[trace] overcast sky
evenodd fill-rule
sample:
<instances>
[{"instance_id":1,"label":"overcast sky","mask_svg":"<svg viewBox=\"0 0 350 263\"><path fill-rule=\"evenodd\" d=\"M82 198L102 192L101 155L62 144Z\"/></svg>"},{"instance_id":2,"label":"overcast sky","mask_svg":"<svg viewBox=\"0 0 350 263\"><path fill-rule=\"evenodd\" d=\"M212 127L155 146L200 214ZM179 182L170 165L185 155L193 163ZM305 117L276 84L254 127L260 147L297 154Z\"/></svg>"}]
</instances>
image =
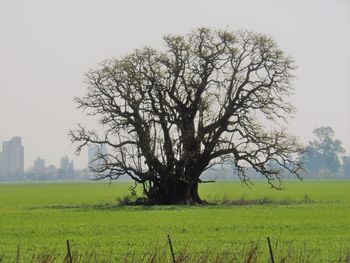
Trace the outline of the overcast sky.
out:
<instances>
[{"instance_id":1,"label":"overcast sky","mask_svg":"<svg viewBox=\"0 0 350 263\"><path fill-rule=\"evenodd\" d=\"M87 166L87 154L83 153L80 157L74 156L74 149L67 137L67 130L76 127L76 122L90 123L81 112L77 111L73 100L74 96L84 94L83 74L90 68L94 68L102 59L120 56L145 45L161 48L163 34L186 34L193 28L205 26L216 28L245 29L268 34L275 38L282 50L294 57L298 68L295 73L297 78L294 82L295 94L291 99L298 111L294 119L288 126L290 132L298 136L304 144L313 139L312 130L320 126L331 126L350 155L350 1L323 0L313 1L166 1L12 1L0 0L0 141L8 140L13 136L22 136L25 152L25 168L30 167L37 156L46 159L46 164L59 164L59 158L66 155L74 159L76 167L83 168Z\"/></svg>"}]
</instances>

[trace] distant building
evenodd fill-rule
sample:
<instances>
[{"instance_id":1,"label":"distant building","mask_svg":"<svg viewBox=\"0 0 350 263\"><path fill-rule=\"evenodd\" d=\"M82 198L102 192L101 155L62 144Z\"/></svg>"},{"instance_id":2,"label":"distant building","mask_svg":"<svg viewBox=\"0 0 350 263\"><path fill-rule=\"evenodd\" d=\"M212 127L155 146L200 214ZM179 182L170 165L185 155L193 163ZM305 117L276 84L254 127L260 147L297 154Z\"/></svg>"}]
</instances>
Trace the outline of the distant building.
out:
<instances>
[{"instance_id":1,"label":"distant building","mask_svg":"<svg viewBox=\"0 0 350 263\"><path fill-rule=\"evenodd\" d=\"M72 172L74 169L74 164L72 160L71 162L67 156L60 158L60 169L65 172Z\"/></svg>"},{"instance_id":2,"label":"distant building","mask_svg":"<svg viewBox=\"0 0 350 263\"><path fill-rule=\"evenodd\" d=\"M41 157L36 157L38 158L34 161L33 166L33 170L36 172L40 173L44 173L45 171L45 160L40 158Z\"/></svg>"},{"instance_id":3,"label":"distant building","mask_svg":"<svg viewBox=\"0 0 350 263\"><path fill-rule=\"evenodd\" d=\"M94 145L89 146L88 151L88 166L89 170L92 170L98 168L102 163L99 157L100 154L105 155L107 154L106 144L98 145L94 144Z\"/></svg>"},{"instance_id":4,"label":"distant building","mask_svg":"<svg viewBox=\"0 0 350 263\"><path fill-rule=\"evenodd\" d=\"M46 169L47 178L52 179L56 179L59 175L59 170L53 165L48 165L48 167Z\"/></svg>"},{"instance_id":5,"label":"distant building","mask_svg":"<svg viewBox=\"0 0 350 263\"><path fill-rule=\"evenodd\" d=\"M0 150L0 179L4 177L3 174L3 172L2 169L3 171L2 166L3 166L2 163L2 153Z\"/></svg>"},{"instance_id":6,"label":"distant building","mask_svg":"<svg viewBox=\"0 0 350 263\"><path fill-rule=\"evenodd\" d=\"M3 177L9 177L21 174L25 173L24 172L24 148L22 145L22 141L21 137L17 136L18 137L14 137L8 141L6 141L2 143L1 163L1 170Z\"/></svg>"},{"instance_id":7,"label":"distant building","mask_svg":"<svg viewBox=\"0 0 350 263\"><path fill-rule=\"evenodd\" d=\"M47 169L49 172L53 172L57 171L57 167L56 169L55 165L52 165L52 164L48 166Z\"/></svg>"},{"instance_id":8,"label":"distant building","mask_svg":"<svg viewBox=\"0 0 350 263\"><path fill-rule=\"evenodd\" d=\"M72 160L68 160L70 159L66 156L65 156L60 159L60 164L58 178L56 179L63 180L69 180L74 178L75 177L74 164Z\"/></svg>"}]
</instances>

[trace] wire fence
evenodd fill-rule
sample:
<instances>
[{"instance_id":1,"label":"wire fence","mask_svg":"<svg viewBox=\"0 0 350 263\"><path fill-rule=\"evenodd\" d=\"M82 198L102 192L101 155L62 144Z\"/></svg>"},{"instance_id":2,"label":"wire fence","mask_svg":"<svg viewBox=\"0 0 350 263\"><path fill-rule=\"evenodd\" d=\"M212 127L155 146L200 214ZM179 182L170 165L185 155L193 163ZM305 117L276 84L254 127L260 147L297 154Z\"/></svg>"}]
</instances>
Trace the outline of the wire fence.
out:
<instances>
[{"instance_id":1,"label":"wire fence","mask_svg":"<svg viewBox=\"0 0 350 263\"><path fill-rule=\"evenodd\" d=\"M188 249L188 246L184 247L176 247L174 240L168 235L161 246L149 247L148 252L135 249L124 252L111 250L107 252L96 249L79 249L79 245L67 239L65 245L65 249L41 248L29 253L18 245L15 254L3 256L0 255L0 263L14 262L17 263L23 262L41 263L62 262L69 263L92 262L167 262L171 263L198 262L245 262L249 263L260 262L317 262L318 250L307 248L305 243L301 248L292 244L296 243L292 241L287 244L271 240L270 237L256 242L244 242L240 244L240 248L234 247L230 250L224 250L220 251L207 248L195 251ZM345 247L339 250L338 255L329 258L324 261L328 262L350 263L350 248Z\"/></svg>"}]
</instances>

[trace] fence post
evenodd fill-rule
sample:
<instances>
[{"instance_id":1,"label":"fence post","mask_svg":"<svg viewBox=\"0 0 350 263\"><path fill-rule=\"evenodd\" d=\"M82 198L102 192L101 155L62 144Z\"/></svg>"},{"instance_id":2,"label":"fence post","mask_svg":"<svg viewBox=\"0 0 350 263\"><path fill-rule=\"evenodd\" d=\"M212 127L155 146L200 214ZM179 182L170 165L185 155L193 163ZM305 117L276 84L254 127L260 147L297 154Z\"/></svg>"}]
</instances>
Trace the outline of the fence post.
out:
<instances>
[{"instance_id":1,"label":"fence post","mask_svg":"<svg viewBox=\"0 0 350 263\"><path fill-rule=\"evenodd\" d=\"M170 248L173 261L173 263L177 263L176 262L173 249L171 240L170 235L166 236L168 237L168 240Z\"/></svg>"},{"instance_id":2,"label":"fence post","mask_svg":"<svg viewBox=\"0 0 350 263\"><path fill-rule=\"evenodd\" d=\"M74 262L72 261L72 257L71 253L69 240L67 240L67 256L69 260L69 263L70 263Z\"/></svg>"},{"instance_id":3,"label":"fence post","mask_svg":"<svg viewBox=\"0 0 350 263\"><path fill-rule=\"evenodd\" d=\"M275 263L273 253L271 244L270 239L268 236L267 238L269 249L270 256L271 262L271 263Z\"/></svg>"}]
</instances>

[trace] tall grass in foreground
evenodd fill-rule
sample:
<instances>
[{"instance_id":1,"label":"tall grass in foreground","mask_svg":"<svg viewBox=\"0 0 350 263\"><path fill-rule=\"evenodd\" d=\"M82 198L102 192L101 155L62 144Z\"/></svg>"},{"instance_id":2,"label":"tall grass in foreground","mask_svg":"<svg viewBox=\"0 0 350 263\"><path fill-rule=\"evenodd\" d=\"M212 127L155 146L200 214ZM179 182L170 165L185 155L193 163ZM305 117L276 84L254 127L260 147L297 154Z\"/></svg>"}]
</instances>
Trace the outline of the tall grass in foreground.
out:
<instances>
[{"instance_id":1,"label":"tall grass in foreground","mask_svg":"<svg viewBox=\"0 0 350 263\"><path fill-rule=\"evenodd\" d=\"M50 249L43 250L33 254L30 259L22 260L19 253L12 258L5 259L0 256L0 262L14 262L18 263L22 262L35 263L54 263L58 262L71 263L94 263L98 262L107 263L117 262L132 263L140 262L151 263L202 263L223 263L240 262L245 263L272 262L267 246L257 243L253 243L235 251L229 251L218 253L213 253L208 250L196 253L190 252L185 248L178 251L175 255L175 261L172 257L168 248L166 247L155 249L146 254L140 254L135 251L124 254L114 254L112 250L110 253L100 253L97 251L86 251L72 250L71 257ZM340 251L338 256L320 261L317 256L317 251L309 250L307 248L301 249L297 249L292 246L287 247L279 246L275 243L273 252L274 262L278 262L282 263L286 262L301 263L325 262L350 263L350 249L344 251Z\"/></svg>"}]
</instances>

